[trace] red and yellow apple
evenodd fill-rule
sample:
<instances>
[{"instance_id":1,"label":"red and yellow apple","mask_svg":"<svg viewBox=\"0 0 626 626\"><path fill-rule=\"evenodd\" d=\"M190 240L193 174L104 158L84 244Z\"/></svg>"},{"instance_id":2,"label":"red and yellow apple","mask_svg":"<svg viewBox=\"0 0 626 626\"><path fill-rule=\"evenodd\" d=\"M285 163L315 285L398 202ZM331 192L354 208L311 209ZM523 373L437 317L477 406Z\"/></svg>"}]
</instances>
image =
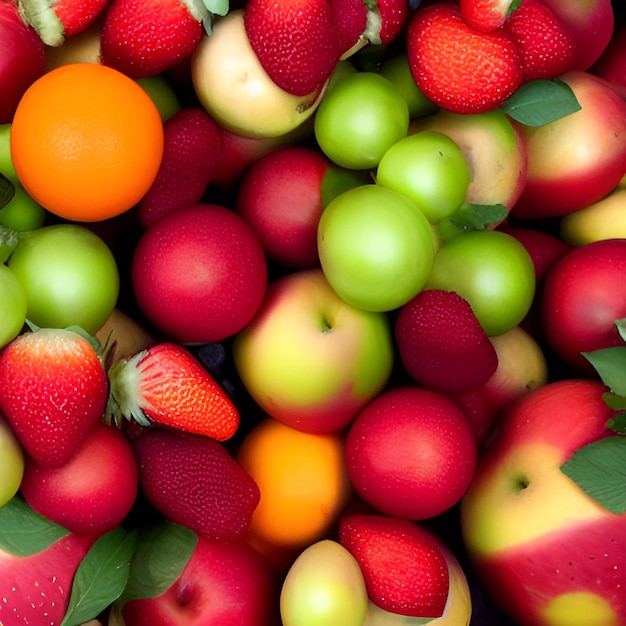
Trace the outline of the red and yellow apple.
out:
<instances>
[{"instance_id":1,"label":"red and yellow apple","mask_svg":"<svg viewBox=\"0 0 626 626\"><path fill-rule=\"evenodd\" d=\"M491 446L483 455L469 489L461 503L461 527L464 543L473 566L491 597L517 622L529 626L618 626L626 623L626 553L623 548L626 541L626 514L614 514L598 503L561 470L561 466L581 447L611 434L606 424L613 411L603 401L604 385L595 380L577 379L552 382L532 391L508 407L502 415L501 430Z\"/></svg>"}]
</instances>

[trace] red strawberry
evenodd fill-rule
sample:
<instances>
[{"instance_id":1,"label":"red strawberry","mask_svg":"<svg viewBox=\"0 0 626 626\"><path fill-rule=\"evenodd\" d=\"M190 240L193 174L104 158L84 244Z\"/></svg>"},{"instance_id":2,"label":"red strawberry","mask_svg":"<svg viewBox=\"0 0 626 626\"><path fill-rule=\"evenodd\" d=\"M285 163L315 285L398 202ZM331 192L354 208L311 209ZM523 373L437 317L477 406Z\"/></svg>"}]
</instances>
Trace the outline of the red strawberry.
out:
<instances>
[{"instance_id":1,"label":"red strawberry","mask_svg":"<svg viewBox=\"0 0 626 626\"><path fill-rule=\"evenodd\" d=\"M457 293L440 290L424 290L402 307L396 320L395 336L401 360L410 376L421 385L445 392L458 392L472 390L486 383L496 370L498 362L496 351L476 317L469 303Z\"/></svg>"},{"instance_id":2,"label":"red strawberry","mask_svg":"<svg viewBox=\"0 0 626 626\"><path fill-rule=\"evenodd\" d=\"M554 12L540 0L523 0L521 7L504 23L504 29L509 32L516 42L521 53L525 81L540 78L555 78L574 68L575 46L574 40L566 30Z\"/></svg>"},{"instance_id":3,"label":"red strawberry","mask_svg":"<svg viewBox=\"0 0 626 626\"><path fill-rule=\"evenodd\" d=\"M223 441L233 436L239 424L239 413L227 395L210 374L191 353L181 346L173 343L161 343L140 352L129 359L120 360L108 370L111 383L111 401L107 413L119 424L120 418L133 419L143 426L155 424Z\"/></svg>"},{"instance_id":4,"label":"red strawberry","mask_svg":"<svg viewBox=\"0 0 626 626\"><path fill-rule=\"evenodd\" d=\"M446 604L449 588L449 573L445 556L437 540L427 531L416 523L403 519L371 514L350 513L341 518L339 526L339 542L354 556L361 568L370 601L383 610L415 617L435 618L441 616Z\"/></svg>"},{"instance_id":5,"label":"red strawberry","mask_svg":"<svg viewBox=\"0 0 626 626\"><path fill-rule=\"evenodd\" d=\"M51 46L58 46L62 44L67 36L71 36L81 32L91 25L102 12L107 4L107 0L43 0L18 0L18 9L24 21L33 27L45 44Z\"/></svg>"},{"instance_id":6,"label":"red strawberry","mask_svg":"<svg viewBox=\"0 0 626 626\"><path fill-rule=\"evenodd\" d=\"M468 25L477 30L484 32L489 32L501 27L509 16L519 7L521 0L459 0L459 6L462 17Z\"/></svg>"},{"instance_id":7,"label":"red strawberry","mask_svg":"<svg viewBox=\"0 0 626 626\"><path fill-rule=\"evenodd\" d=\"M521 54L511 35L502 29L486 33L475 30L465 23L457 6L450 2L440 2L425 7L415 13L409 24L407 36L407 52L412 73L419 88L429 99L441 108L460 113L485 112L499 107L520 85L523 78Z\"/></svg>"},{"instance_id":8,"label":"red strawberry","mask_svg":"<svg viewBox=\"0 0 626 626\"><path fill-rule=\"evenodd\" d=\"M138 462L140 483L144 493L152 506L169 520L185 526L210 539L221 541L233 539L243 535L249 528L251 516L260 499L260 492L256 483L228 452L223 444L209 438L159 429L152 429L135 437L132 442Z\"/></svg>"},{"instance_id":9,"label":"red strawberry","mask_svg":"<svg viewBox=\"0 0 626 626\"><path fill-rule=\"evenodd\" d=\"M377 0L377 6L380 17L381 23L379 34L380 43L384 45L389 45L397 38L407 23L410 13L409 3L408 0Z\"/></svg>"},{"instance_id":10,"label":"red strawberry","mask_svg":"<svg viewBox=\"0 0 626 626\"><path fill-rule=\"evenodd\" d=\"M184 108L173 115L164 123L164 154L156 179L151 187L138 205L138 216L144 227L148 227L164 215L174 210L193 205L200 201L222 158L224 149L222 131L218 125L204 110L197 108Z\"/></svg>"},{"instance_id":11,"label":"red strawberry","mask_svg":"<svg viewBox=\"0 0 626 626\"><path fill-rule=\"evenodd\" d=\"M69 329L39 329L18 336L4 348L0 356L0 407L27 453L41 467L59 467L68 461L84 440L91 429L104 415L109 389L107 377L96 349L88 338Z\"/></svg>"},{"instance_id":12,"label":"red strawberry","mask_svg":"<svg viewBox=\"0 0 626 626\"><path fill-rule=\"evenodd\" d=\"M74 576L77 567L95 540L94 536L68 534L51 544L48 548L29 556L19 556L0 550L0 623L7 626L28 625L57 625L61 623L67 610Z\"/></svg>"},{"instance_id":13,"label":"red strawberry","mask_svg":"<svg viewBox=\"0 0 626 626\"><path fill-rule=\"evenodd\" d=\"M348 57L360 48L367 45L368 41L364 36L368 22L368 8L363 0L329 0L333 11L333 17L339 53L344 58Z\"/></svg>"},{"instance_id":14,"label":"red strawberry","mask_svg":"<svg viewBox=\"0 0 626 626\"><path fill-rule=\"evenodd\" d=\"M111 0L104 15L101 40L101 55L102 63L117 69L133 78L152 76L171 68L183 60L189 58L204 36L203 22L209 19L210 15L202 3L191 0L164 0L157 2L146 0Z\"/></svg>"},{"instance_id":15,"label":"red strawberry","mask_svg":"<svg viewBox=\"0 0 626 626\"><path fill-rule=\"evenodd\" d=\"M284 0L280 2L273 0L249 0L244 10L244 24L251 45L262 66L275 84L285 91L297 96L304 96L314 92L327 80L334 69L342 52L339 48L334 23L334 16L332 8L328 0Z\"/></svg>"}]
</instances>

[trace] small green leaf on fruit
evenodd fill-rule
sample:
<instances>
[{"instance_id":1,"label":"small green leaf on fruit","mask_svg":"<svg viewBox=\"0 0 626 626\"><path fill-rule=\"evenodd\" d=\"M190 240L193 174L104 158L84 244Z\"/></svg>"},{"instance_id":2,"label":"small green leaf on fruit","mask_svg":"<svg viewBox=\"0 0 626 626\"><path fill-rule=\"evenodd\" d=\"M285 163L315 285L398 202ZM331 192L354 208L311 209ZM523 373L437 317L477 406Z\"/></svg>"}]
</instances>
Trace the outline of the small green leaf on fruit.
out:
<instances>
[{"instance_id":1,"label":"small green leaf on fruit","mask_svg":"<svg viewBox=\"0 0 626 626\"><path fill-rule=\"evenodd\" d=\"M333 199L342 193L356 187L373 182L372 181L370 174L364 171L343 169L339 167L329 166L322 182L321 191L322 206L325 208Z\"/></svg>"},{"instance_id":2,"label":"small green leaf on fruit","mask_svg":"<svg viewBox=\"0 0 626 626\"><path fill-rule=\"evenodd\" d=\"M619 334L622 339L622 340L626 342L626 319L620 319L615 322L615 324Z\"/></svg>"},{"instance_id":3,"label":"small green leaf on fruit","mask_svg":"<svg viewBox=\"0 0 626 626\"><path fill-rule=\"evenodd\" d=\"M203 0L204 5L208 11L212 14L216 15L225 16L229 11L229 0Z\"/></svg>"},{"instance_id":4,"label":"small green leaf on fruit","mask_svg":"<svg viewBox=\"0 0 626 626\"><path fill-rule=\"evenodd\" d=\"M615 411L619 411L626 410L626 397L610 392L605 392L602 397L604 401L609 407Z\"/></svg>"},{"instance_id":5,"label":"small green leaf on fruit","mask_svg":"<svg viewBox=\"0 0 626 626\"><path fill-rule=\"evenodd\" d=\"M0 549L18 556L29 556L44 550L61 538L69 534L68 530L57 524L41 516L31 509L25 501L18 496L16 496L0 508Z\"/></svg>"},{"instance_id":6,"label":"small green leaf on fruit","mask_svg":"<svg viewBox=\"0 0 626 626\"><path fill-rule=\"evenodd\" d=\"M170 587L176 580L191 557L198 541L198 536L188 528L169 522L164 522L157 525L140 529L135 554L132 560L128 582L120 600L121 606L132 599L148 598L158 596Z\"/></svg>"},{"instance_id":7,"label":"small green leaf on fruit","mask_svg":"<svg viewBox=\"0 0 626 626\"><path fill-rule=\"evenodd\" d=\"M608 426L617 433L622 435L626 435L626 412L622 412L616 416L608 422Z\"/></svg>"},{"instance_id":8,"label":"small green leaf on fruit","mask_svg":"<svg viewBox=\"0 0 626 626\"><path fill-rule=\"evenodd\" d=\"M137 542L137 530L128 532L120 526L98 538L79 565L74 578L68 609L60 626L77 626L97 617L105 609L120 597L127 583L131 562Z\"/></svg>"},{"instance_id":9,"label":"small green leaf on fruit","mask_svg":"<svg viewBox=\"0 0 626 626\"><path fill-rule=\"evenodd\" d=\"M503 103L502 108L507 115L526 126L537 127L551 123L581 109L580 105L572 89L563 81L559 79L537 79L525 83L511 96Z\"/></svg>"},{"instance_id":10,"label":"small green leaf on fruit","mask_svg":"<svg viewBox=\"0 0 626 626\"><path fill-rule=\"evenodd\" d=\"M561 466L561 470L576 483L587 494L608 510L615 514L622 514L626 512L626 440L622 436L616 435L593 442L577 450L566 463Z\"/></svg>"},{"instance_id":11,"label":"small green leaf on fruit","mask_svg":"<svg viewBox=\"0 0 626 626\"><path fill-rule=\"evenodd\" d=\"M610 389L612 393L617 395L626 396L626 377L623 375L626 370L626 346L613 346L615 347L603 348L588 352L582 352L582 355L588 360L598 373L604 384Z\"/></svg>"},{"instance_id":12,"label":"small green leaf on fruit","mask_svg":"<svg viewBox=\"0 0 626 626\"><path fill-rule=\"evenodd\" d=\"M8 204L13 198L15 193L15 188L12 182L2 174L0 172L0 208L2 208Z\"/></svg>"},{"instance_id":13,"label":"small green leaf on fruit","mask_svg":"<svg viewBox=\"0 0 626 626\"><path fill-rule=\"evenodd\" d=\"M483 230L491 226L498 224L507 217L508 211L505 206L500 204L490 205L481 205L465 203L448 219L456 226L462 230Z\"/></svg>"}]
</instances>

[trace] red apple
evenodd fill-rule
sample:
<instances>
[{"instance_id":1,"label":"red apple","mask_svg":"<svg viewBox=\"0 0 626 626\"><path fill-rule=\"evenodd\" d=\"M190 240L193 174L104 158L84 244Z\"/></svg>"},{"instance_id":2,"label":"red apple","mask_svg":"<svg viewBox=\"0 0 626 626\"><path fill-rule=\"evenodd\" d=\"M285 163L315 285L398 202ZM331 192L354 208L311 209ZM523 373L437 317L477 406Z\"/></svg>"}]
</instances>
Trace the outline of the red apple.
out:
<instances>
[{"instance_id":1,"label":"red apple","mask_svg":"<svg viewBox=\"0 0 626 626\"><path fill-rule=\"evenodd\" d=\"M17 3L2 1L0 5L0 92L2 96L0 100L0 124L11 123L17 104L30 84L42 75L45 69L45 46L35 30L24 23L18 14Z\"/></svg>"},{"instance_id":2,"label":"red apple","mask_svg":"<svg viewBox=\"0 0 626 626\"><path fill-rule=\"evenodd\" d=\"M540 298L542 330L548 344L567 366L582 374L592 375L596 372L580 352L623 344L615 323L626 316L626 239L613 239L593 242L574 249L557 262L546 276Z\"/></svg>"},{"instance_id":3,"label":"red apple","mask_svg":"<svg viewBox=\"0 0 626 626\"><path fill-rule=\"evenodd\" d=\"M540 127L520 126L526 139L528 150L528 173L526 185L520 198L511 211L513 218L532 219L562 216L584 207L602 198L617 186L626 170L626 102L603 80L587 72L569 72L560 78L571 87L582 108L576 112Z\"/></svg>"},{"instance_id":4,"label":"red apple","mask_svg":"<svg viewBox=\"0 0 626 626\"><path fill-rule=\"evenodd\" d=\"M214 204L199 203L173 212L163 217L145 231L136 245L132 262L132 281L137 302L145 315L158 329L182 342L207 342L220 341L239 331L250 321L262 302L267 284L267 270L265 256L260 243L243 218L230 209Z\"/></svg>"},{"instance_id":5,"label":"red apple","mask_svg":"<svg viewBox=\"0 0 626 626\"><path fill-rule=\"evenodd\" d=\"M383 514L414 520L428 519L443 513L457 503L467 490L475 467L477 454L476 441L466 417L456 404L442 393L415 386L407 386L386 391L373 400L355 419L346 436L346 464L349 476L357 494L366 502Z\"/></svg>"},{"instance_id":6,"label":"red apple","mask_svg":"<svg viewBox=\"0 0 626 626\"><path fill-rule=\"evenodd\" d=\"M190 559L177 580L163 593L156 597L128 601L121 612L126 624L131 626L204 626L210 624L222 626L271 626L277 623L278 592L276 575L263 558L247 544L239 541L222 543L211 541L199 535L198 543Z\"/></svg>"},{"instance_id":7,"label":"red apple","mask_svg":"<svg viewBox=\"0 0 626 626\"><path fill-rule=\"evenodd\" d=\"M477 572L487 593L518 623L533 626L616 625L626 623L626 553L623 548L626 541L626 514L614 514L598 503L561 470L561 466L581 447L611 434L606 425L613 411L602 401L606 386L596 381L577 379L550 383L529 393L509 407L502 416L502 427L495 441L482 456L471 485L461 504L461 525L463 538L473 570Z\"/></svg>"},{"instance_id":8,"label":"red apple","mask_svg":"<svg viewBox=\"0 0 626 626\"><path fill-rule=\"evenodd\" d=\"M590 72L608 81L616 91L618 91L622 97L626 98L626 23L622 23L617 25L611 40L601 56L594 65L590 68Z\"/></svg>"},{"instance_id":9,"label":"red apple","mask_svg":"<svg viewBox=\"0 0 626 626\"><path fill-rule=\"evenodd\" d=\"M550 7L559 18L576 43L574 69L585 71L599 58L611 39L615 22L614 11L611 0L542 0L546 5Z\"/></svg>"}]
</instances>

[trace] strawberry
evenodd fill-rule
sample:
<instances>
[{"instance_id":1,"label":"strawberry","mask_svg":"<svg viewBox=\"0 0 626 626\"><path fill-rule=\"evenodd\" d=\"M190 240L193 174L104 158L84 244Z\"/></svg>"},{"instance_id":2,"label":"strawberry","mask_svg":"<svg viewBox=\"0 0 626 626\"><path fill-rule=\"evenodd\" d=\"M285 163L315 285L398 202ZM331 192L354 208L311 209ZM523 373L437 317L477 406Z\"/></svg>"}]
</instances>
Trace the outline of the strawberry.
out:
<instances>
[{"instance_id":1,"label":"strawberry","mask_svg":"<svg viewBox=\"0 0 626 626\"><path fill-rule=\"evenodd\" d=\"M363 36L367 28L369 12L364 0L329 0L333 13L333 18L337 41L338 49L342 58L347 58L363 46L367 45L368 40Z\"/></svg>"},{"instance_id":2,"label":"strawberry","mask_svg":"<svg viewBox=\"0 0 626 626\"><path fill-rule=\"evenodd\" d=\"M132 441L138 463L140 484L147 499L154 508L171 521L185 526L210 539L220 541L230 540L243 535L249 528L251 516L260 499L260 492L256 483L228 452L222 443L206 437L155 428L138 435Z\"/></svg>"},{"instance_id":3,"label":"strawberry","mask_svg":"<svg viewBox=\"0 0 626 626\"><path fill-rule=\"evenodd\" d=\"M509 32L516 42L521 53L525 81L540 78L555 78L574 68L575 52L575 43L552 9L539 0L523 0L521 7L504 23L504 29Z\"/></svg>"},{"instance_id":4,"label":"strawberry","mask_svg":"<svg viewBox=\"0 0 626 626\"><path fill-rule=\"evenodd\" d=\"M0 407L30 458L41 467L59 467L68 461L84 440L94 425L103 417L109 390L107 376L101 362L97 346L84 335L71 329L53 329L44 328L19 335L5 347L0 355Z\"/></svg>"},{"instance_id":5,"label":"strawberry","mask_svg":"<svg viewBox=\"0 0 626 626\"><path fill-rule=\"evenodd\" d=\"M81 561L95 540L95 536L87 535L68 534L62 537L40 552L26 556L19 556L0 549L0 623L7 626L28 625L60 625L68 608L70 593L75 572Z\"/></svg>"},{"instance_id":6,"label":"strawberry","mask_svg":"<svg viewBox=\"0 0 626 626\"><path fill-rule=\"evenodd\" d=\"M154 182L137 207L139 218L144 227L148 227L161 217L174 210L195 204L200 201L222 158L224 149L222 131L218 125L204 110L193 107L180 110L169 118L164 125L164 152L162 162Z\"/></svg>"},{"instance_id":7,"label":"strawberry","mask_svg":"<svg viewBox=\"0 0 626 626\"><path fill-rule=\"evenodd\" d=\"M204 36L204 25L210 18L210 14L200 0L162 0L158 2L146 0L110 0L104 15L101 39L101 59L103 64L110 66L135 79L155 75L173 67L190 56Z\"/></svg>"},{"instance_id":8,"label":"strawberry","mask_svg":"<svg viewBox=\"0 0 626 626\"><path fill-rule=\"evenodd\" d=\"M17 5L20 14L25 23L33 27L45 44L54 47L59 46L64 42L66 37L78 34L90 26L102 13L108 0L18 0Z\"/></svg>"},{"instance_id":9,"label":"strawberry","mask_svg":"<svg viewBox=\"0 0 626 626\"><path fill-rule=\"evenodd\" d=\"M109 371L111 395L106 419L112 419L119 425L122 418L133 419L143 426L158 425L212 438L222 442L233 436L239 426L239 413L227 395L210 374L192 354L179 344L166 342L158 344L136 354L129 359L123 359L114 364Z\"/></svg>"},{"instance_id":10,"label":"strawberry","mask_svg":"<svg viewBox=\"0 0 626 626\"><path fill-rule=\"evenodd\" d=\"M339 541L356 559L361 569L370 601L381 609L406 616L432 618L441 616L446 604L449 588L449 573L445 556L436 538L416 523L408 520L380 515L354 512L345 514L339 523Z\"/></svg>"},{"instance_id":11,"label":"strawberry","mask_svg":"<svg viewBox=\"0 0 626 626\"><path fill-rule=\"evenodd\" d=\"M509 16L519 7L521 0L459 0L459 6L462 17L468 25L477 30L484 32L489 32L497 29L501 27Z\"/></svg>"},{"instance_id":12,"label":"strawberry","mask_svg":"<svg viewBox=\"0 0 626 626\"><path fill-rule=\"evenodd\" d=\"M457 293L434 289L422 291L400 309L395 326L395 336L401 360L410 376L421 385L445 392L470 391L486 383L496 370L498 361L496 352L468 302Z\"/></svg>"},{"instance_id":13,"label":"strawberry","mask_svg":"<svg viewBox=\"0 0 626 626\"><path fill-rule=\"evenodd\" d=\"M407 35L407 52L412 74L417 85L427 98L441 108L460 113L485 112L498 108L521 85L523 77L521 54L511 35L502 29L486 33L475 30L465 23L457 6L450 2L440 2L425 7L415 13L409 23Z\"/></svg>"},{"instance_id":14,"label":"strawberry","mask_svg":"<svg viewBox=\"0 0 626 626\"><path fill-rule=\"evenodd\" d=\"M381 25L380 26L379 36L380 44L385 45L389 45L400 35L408 20L410 13L409 1L405 0L377 0L377 9L380 16ZM375 39L371 43L379 43Z\"/></svg>"},{"instance_id":15,"label":"strawberry","mask_svg":"<svg viewBox=\"0 0 626 626\"><path fill-rule=\"evenodd\" d=\"M244 22L247 35L253 50L268 75L275 84L288 93L298 96L305 96L320 88L330 76L341 56L334 24L334 16L332 8L328 0L284 0L280 2L273 0L249 0L244 10Z\"/></svg>"}]
</instances>

